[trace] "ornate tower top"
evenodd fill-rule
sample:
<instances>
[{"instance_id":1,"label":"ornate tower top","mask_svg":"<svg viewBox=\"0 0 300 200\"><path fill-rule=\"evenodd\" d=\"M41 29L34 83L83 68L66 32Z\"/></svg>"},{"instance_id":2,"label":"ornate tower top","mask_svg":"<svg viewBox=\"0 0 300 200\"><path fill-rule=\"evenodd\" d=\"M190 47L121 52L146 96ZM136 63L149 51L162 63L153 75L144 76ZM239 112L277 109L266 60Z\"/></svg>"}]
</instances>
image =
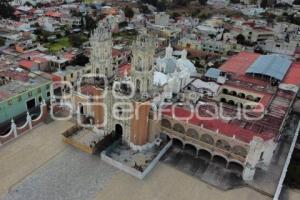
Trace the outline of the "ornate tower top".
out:
<instances>
[{"instance_id":1,"label":"ornate tower top","mask_svg":"<svg viewBox=\"0 0 300 200\"><path fill-rule=\"evenodd\" d=\"M106 76L108 79L112 79L117 71L115 71L116 67L112 65L112 45L113 47L112 34L111 29L108 23L99 22L98 26L93 32L90 38L91 50L91 55L90 60L92 67L92 72L93 74L102 75Z\"/></svg>"},{"instance_id":2,"label":"ornate tower top","mask_svg":"<svg viewBox=\"0 0 300 200\"><path fill-rule=\"evenodd\" d=\"M170 42L169 45L166 49L166 56L165 57L169 59L170 58L172 58L173 52L173 47L172 49Z\"/></svg>"},{"instance_id":3,"label":"ornate tower top","mask_svg":"<svg viewBox=\"0 0 300 200\"><path fill-rule=\"evenodd\" d=\"M143 34L137 36L136 42L135 40L133 43L133 49L141 50L145 52L148 52L145 50L150 50L154 49L155 51L155 43L152 37L147 34L143 33Z\"/></svg>"},{"instance_id":4,"label":"ornate tower top","mask_svg":"<svg viewBox=\"0 0 300 200\"><path fill-rule=\"evenodd\" d=\"M136 98L145 99L152 95L151 94L153 90L153 81L154 67L155 45L153 38L148 35L144 33L140 35L139 35L136 40L133 44L133 50L132 48L133 55L131 73L131 79L135 87L135 96Z\"/></svg>"},{"instance_id":5,"label":"ornate tower top","mask_svg":"<svg viewBox=\"0 0 300 200\"><path fill-rule=\"evenodd\" d=\"M91 35L90 40L91 43L96 42L101 42L109 40L111 40L112 36L111 29L110 27L102 23L99 23L97 28L95 29Z\"/></svg>"}]
</instances>

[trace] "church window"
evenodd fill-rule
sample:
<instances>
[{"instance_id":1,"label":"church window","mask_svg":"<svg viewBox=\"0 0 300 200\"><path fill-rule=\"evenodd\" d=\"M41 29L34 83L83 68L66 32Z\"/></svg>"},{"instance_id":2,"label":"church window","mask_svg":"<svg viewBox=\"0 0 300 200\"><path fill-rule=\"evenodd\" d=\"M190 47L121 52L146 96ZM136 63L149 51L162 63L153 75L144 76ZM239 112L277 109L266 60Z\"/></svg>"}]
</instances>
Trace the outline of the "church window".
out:
<instances>
[{"instance_id":1,"label":"church window","mask_svg":"<svg viewBox=\"0 0 300 200\"><path fill-rule=\"evenodd\" d=\"M119 116L121 116L123 112L121 107L117 107L117 112Z\"/></svg>"}]
</instances>

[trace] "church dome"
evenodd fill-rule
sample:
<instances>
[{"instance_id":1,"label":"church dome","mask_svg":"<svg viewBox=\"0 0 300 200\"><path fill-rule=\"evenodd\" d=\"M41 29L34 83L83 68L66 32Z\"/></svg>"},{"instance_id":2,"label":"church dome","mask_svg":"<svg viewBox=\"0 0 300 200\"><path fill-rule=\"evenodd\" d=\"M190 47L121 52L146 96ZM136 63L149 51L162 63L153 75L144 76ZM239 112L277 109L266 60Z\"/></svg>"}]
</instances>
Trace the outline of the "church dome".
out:
<instances>
[{"instance_id":1,"label":"church dome","mask_svg":"<svg viewBox=\"0 0 300 200\"><path fill-rule=\"evenodd\" d=\"M164 61L163 62L166 64L165 68L165 72L166 74L173 73L175 72L176 68L176 59L172 58L166 58L162 60Z\"/></svg>"},{"instance_id":2,"label":"church dome","mask_svg":"<svg viewBox=\"0 0 300 200\"><path fill-rule=\"evenodd\" d=\"M190 73L191 74L197 73L196 72L196 68L195 66L190 60L181 58L177 60L177 64L179 68L183 71L186 71Z\"/></svg>"},{"instance_id":3,"label":"church dome","mask_svg":"<svg viewBox=\"0 0 300 200\"><path fill-rule=\"evenodd\" d=\"M184 49L181 54L181 58L177 60L177 64L179 68L183 71L186 71L190 73L191 74L195 74L196 72L196 68L194 64L189 60L187 58L187 51Z\"/></svg>"}]
</instances>

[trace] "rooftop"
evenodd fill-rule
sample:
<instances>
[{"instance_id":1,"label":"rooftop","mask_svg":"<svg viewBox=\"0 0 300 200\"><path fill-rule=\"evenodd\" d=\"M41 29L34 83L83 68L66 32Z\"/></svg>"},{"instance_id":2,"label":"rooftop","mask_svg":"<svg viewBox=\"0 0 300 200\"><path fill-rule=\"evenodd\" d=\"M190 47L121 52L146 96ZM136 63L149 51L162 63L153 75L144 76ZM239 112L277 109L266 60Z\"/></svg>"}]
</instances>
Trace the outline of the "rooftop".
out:
<instances>
[{"instance_id":1,"label":"rooftop","mask_svg":"<svg viewBox=\"0 0 300 200\"><path fill-rule=\"evenodd\" d=\"M49 83L47 82L51 81L38 74L27 72L18 68L14 69L12 68L6 71L0 72L0 76L6 77L12 80L8 82L8 83L1 86L0 87L0 102L24 92L37 87L44 84Z\"/></svg>"},{"instance_id":2,"label":"rooftop","mask_svg":"<svg viewBox=\"0 0 300 200\"><path fill-rule=\"evenodd\" d=\"M249 67L253 64L260 55L260 54L249 52L247 52L243 51L245 52L241 52L238 54L233 56L223 64L220 68L222 71L231 73L235 73L239 75L244 75Z\"/></svg>"},{"instance_id":3,"label":"rooftop","mask_svg":"<svg viewBox=\"0 0 300 200\"><path fill-rule=\"evenodd\" d=\"M225 72L232 74L235 78L240 79L251 84L257 85L261 85L267 88L270 82L265 80L247 76L247 74L258 74L271 77L277 79L283 83L296 85L300 85L300 63L292 61L289 57L275 54L267 55L261 55L256 53L248 52L244 51L228 59L219 69Z\"/></svg>"},{"instance_id":4,"label":"rooftop","mask_svg":"<svg viewBox=\"0 0 300 200\"><path fill-rule=\"evenodd\" d=\"M267 141L273 138L274 134L270 132L266 132L258 133L257 132L242 128L242 127L226 122L218 118L209 120L205 119L203 115L200 111L196 114L182 107L178 107L173 107L173 109L170 108L172 107L165 107L167 108L162 111L162 114L167 116L172 117L178 120L185 122L204 128L214 131L227 136L230 137L234 137L244 142L248 143L252 140L254 136L258 136ZM198 116L200 115L201 117Z\"/></svg>"},{"instance_id":5,"label":"rooftop","mask_svg":"<svg viewBox=\"0 0 300 200\"><path fill-rule=\"evenodd\" d=\"M291 65L292 61L288 58L285 56L277 55L273 54L271 55L262 55L257 58L249 67L246 71L246 73L251 73L264 75L269 76L276 79L281 80L284 78Z\"/></svg>"}]
</instances>

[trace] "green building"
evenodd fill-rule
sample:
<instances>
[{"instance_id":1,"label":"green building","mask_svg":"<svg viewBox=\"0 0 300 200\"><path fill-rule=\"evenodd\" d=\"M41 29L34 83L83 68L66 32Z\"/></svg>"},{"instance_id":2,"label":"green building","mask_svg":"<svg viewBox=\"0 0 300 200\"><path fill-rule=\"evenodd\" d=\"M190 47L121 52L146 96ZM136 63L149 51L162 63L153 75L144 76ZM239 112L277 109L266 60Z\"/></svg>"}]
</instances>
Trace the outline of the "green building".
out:
<instances>
[{"instance_id":1,"label":"green building","mask_svg":"<svg viewBox=\"0 0 300 200\"><path fill-rule=\"evenodd\" d=\"M2 123L12 119L34 109L39 106L41 102L45 100L46 102L50 100L50 90L51 80L37 74L29 73L23 71L21 75L17 72L13 73L6 73L2 74L0 71L0 77L5 78L8 80L5 84L0 85L0 123ZM8 74L11 76L4 76Z\"/></svg>"}]
</instances>

